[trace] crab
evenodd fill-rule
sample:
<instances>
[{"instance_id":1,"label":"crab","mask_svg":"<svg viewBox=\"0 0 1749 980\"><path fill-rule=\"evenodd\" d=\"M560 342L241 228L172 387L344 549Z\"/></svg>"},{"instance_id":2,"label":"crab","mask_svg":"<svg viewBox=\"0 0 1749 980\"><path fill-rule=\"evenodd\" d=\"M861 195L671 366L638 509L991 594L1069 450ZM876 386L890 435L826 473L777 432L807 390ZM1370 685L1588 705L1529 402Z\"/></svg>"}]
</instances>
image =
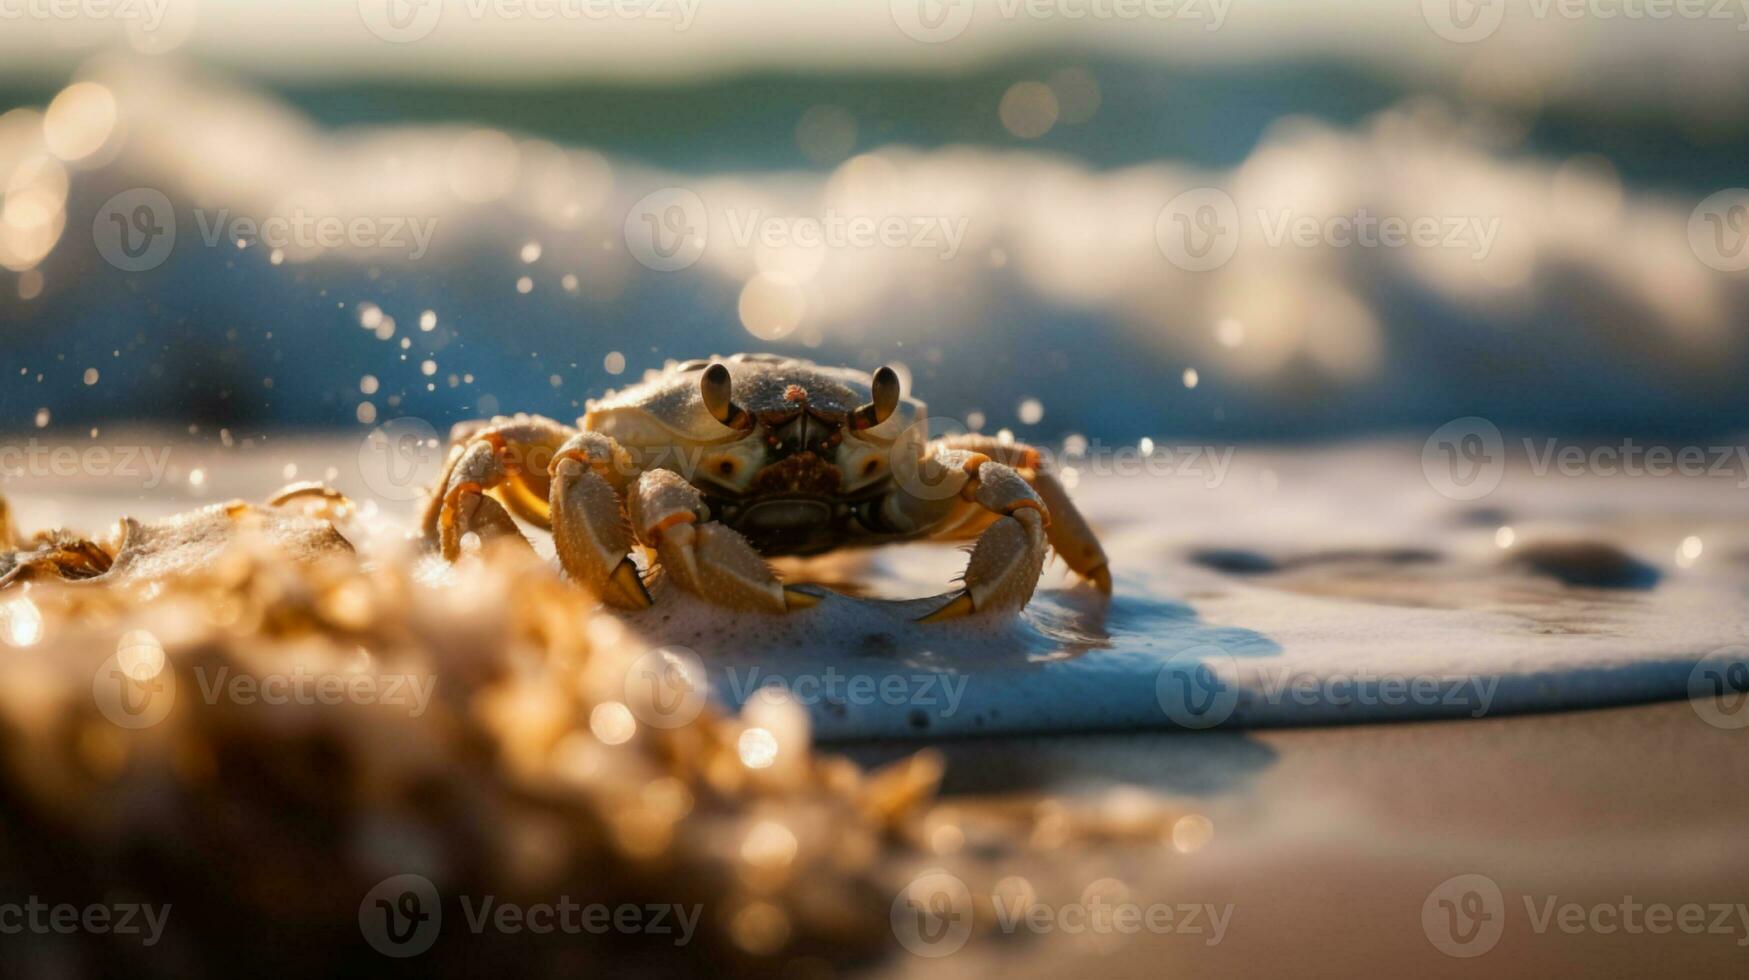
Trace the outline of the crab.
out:
<instances>
[{"instance_id":1,"label":"crab","mask_svg":"<svg viewBox=\"0 0 1749 980\"><path fill-rule=\"evenodd\" d=\"M528 413L462 423L453 428L444 470L420 519L423 537L450 562L459 557L468 534L487 540L523 537L515 518L549 531L564 572L615 607L638 611L655 601L631 552L641 545L672 585L729 609L780 613L819 604L820 595L780 581L765 559L905 541L976 539L959 591L921 620L934 623L977 613L1017 612L1031 599L1050 547L1101 592L1110 593L1111 577L1104 551L1040 452L1028 446L973 434L927 440L924 403L903 393L899 375L889 366L870 373L769 354L739 354L728 358L674 363L640 383L589 402L576 428Z\"/></svg>"}]
</instances>

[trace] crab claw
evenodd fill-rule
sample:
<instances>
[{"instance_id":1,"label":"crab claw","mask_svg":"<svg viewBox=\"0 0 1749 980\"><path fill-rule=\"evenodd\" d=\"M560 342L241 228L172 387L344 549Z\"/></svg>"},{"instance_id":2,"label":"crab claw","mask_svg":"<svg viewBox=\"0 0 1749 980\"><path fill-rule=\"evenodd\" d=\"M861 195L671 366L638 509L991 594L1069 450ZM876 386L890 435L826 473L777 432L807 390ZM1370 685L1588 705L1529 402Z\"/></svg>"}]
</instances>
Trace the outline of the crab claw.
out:
<instances>
[{"instance_id":1,"label":"crab claw","mask_svg":"<svg viewBox=\"0 0 1749 980\"><path fill-rule=\"evenodd\" d=\"M786 608L792 611L817 606L823 598L794 586L784 586L783 589Z\"/></svg>"},{"instance_id":2,"label":"crab claw","mask_svg":"<svg viewBox=\"0 0 1749 980\"><path fill-rule=\"evenodd\" d=\"M307 515L332 522L342 520L354 511L353 502L343 494L321 483L313 481L305 481L287 485L268 499L268 506L298 510Z\"/></svg>"},{"instance_id":3,"label":"crab claw","mask_svg":"<svg viewBox=\"0 0 1749 980\"><path fill-rule=\"evenodd\" d=\"M1029 601L1042 571L1045 553L1045 536L1042 512L1034 506L1018 506L1011 514L995 521L978 539L965 573L966 588L946 605L921 618L919 622L940 622L976 613L1019 610Z\"/></svg>"},{"instance_id":4,"label":"crab claw","mask_svg":"<svg viewBox=\"0 0 1749 980\"><path fill-rule=\"evenodd\" d=\"M671 524L659 532L657 547L662 566L683 589L729 607L782 613L790 608L789 594L774 577L765 561L739 533L715 522L696 523L684 521Z\"/></svg>"},{"instance_id":5,"label":"crab claw","mask_svg":"<svg viewBox=\"0 0 1749 980\"><path fill-rule=\"evenodd\" d=\"M918 623L935 623L964 617L976 611L973 602L969 593L961 592L950 602L938 609L918 619Z\"/></svg>"},{"instance_id":6,"label":"crab claw","mask_svg":"<svg viewBox=\"0 0 1749 980\"><path fill-rule=\"evenodd\" d=\"M643 582L636 566L628 556L620 562L609 576L603 590L603 597L610 605L633 610L647 608L653 605L653 600Z\"/></svg>"},{"instance_id":7,"label":"crab claw","mask_svg":"<svg viewBox=\"0 0 1749 980\"><path fill-rule=\"evenodd\" d=\"M1109 564L1103 564L1085 573L1084 577L1101 593L1108 596L1113 593L1113 584Z\"/></svg>"},{"instance_id":8,"label":"crab claw","mask_svg":"<svg viewBox=\"0 0 1749 980\"><path fill-rule=\"evenodd\" d=\"M635 610L649 607L653 602L628 554L632 541L630 529L623 514L619 496L599 471L590 465L584 450L566 450L553 462L550 489L550 512L555 549L566 572L575 580L597 591L605 602L616 607Z\"/></svg>"}]
</instances>

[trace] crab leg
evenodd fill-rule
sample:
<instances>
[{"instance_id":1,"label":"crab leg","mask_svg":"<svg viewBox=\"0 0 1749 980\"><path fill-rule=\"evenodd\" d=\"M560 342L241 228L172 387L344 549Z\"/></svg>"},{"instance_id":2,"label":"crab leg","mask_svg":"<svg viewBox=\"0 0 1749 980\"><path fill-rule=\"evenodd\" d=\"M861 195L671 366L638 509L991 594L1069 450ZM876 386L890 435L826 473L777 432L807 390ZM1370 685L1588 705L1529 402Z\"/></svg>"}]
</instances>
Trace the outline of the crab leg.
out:
<instances>
[{"instance_id":1,"label":"crab leg","mask_svg":"<svg viewBox=\"0 0 1749 980\"><path fill-rule=\"evenodd\" d=\"M551 466L550 512L553 537L559 560L571 578L594 588L610 605L631 609L647 608L653 603L628 552L633 542L622 499L633 469L627 452L608 436L591 432L573 434L560 448Z\"/></svg>"},{"instance_id":2,"label":"crab leg","mask_svg":"<svg viewBox=\"0 0 1749 980\"><path fill-rule=\"evenodd\" d=\"M709 512L698 490L673 471L655 469L641 474L631 499L631 520L640 541L656 550L662 566L678 587L729 608L779 612L816 605L817 597L780 584L763 558L737 531L709 519Z\"/></svg>"},{"instance_id":3,"label":"crab leg","mask_svg":"<svg viewBox=\"0 0 1749 980\"><path fill-rule=\"evenodd\" d=\"M944 447L982 453L997 461L1015 468L1044 502L1050 518L1046 531L1051 548L1061 556L1073 571L1092 582L1102 592L1110 594L1112 586L1108 561L1102 547L1085 518L1075 506L1047 460L1036 448L1018 443L1005 443L988 436L968 434L944 438L940 443Z\"/></svg>"},{"instance_id":4,"label":"crab leg","mask_svg":"<svg viewBox=\"0 0 1749 980\"><path fill-rule=\"evenodd\" d=\"M452 449L446 469L421 518L424 540L437 545L445 558L452 561L460 555L461 539L470 531L484 539L514 539L526 542L511 515L511 511L536 525L547 526L547 461L572 430L545 417L521 414L482 422L461 423L452 430Z\"/></svg>"},{"instance_id":5,"label":"crab leg","mask_svg":"<svg viewBox=\"0 0 1749 980\"><path fill-rule=\"evenodd\" d=\"M268 506L298 510L307 515L335 523L340 521L354 509L354 503L342 493L316 481L304 481L288 484L267 500Z\"/></svg>"},{"instance_id":6,"label":"crab leg","mask_svg":"<svg viewBox=\"0 0 1749 980\"><path fill-rule=\"evenodd\" d=\"M467 502L472 509L468 516L497 531L504 527L496 520L506 510L539 527L548 527L549 462L575 430L542 416L519 414L515 416L459 423L452 430L449 460L422 515L421 528L426 542L442 543L445 524L454 525L462 516L452 512L456 502ZM476 496L490 491L498 498L489 505L474 505L469 493ZM481 527L465 526L455 536L457 542L469 529L487 535ZM469 482L479 484L476 489L457 495L458 487ZM444 556L453 560L454 556L445 544ZM474 518L482 506L487 516Z\"/></svg>"},{"instance_id":7,"label":"crab leg","mask_svg":"<svg viewBox=\"0 0 1749 980\"><path fill-rule=\"evenodd\" d=\"M453 561L460 555L462 538L468 533L476 533L482 540L511 539L526 541L510 515L498 501L486 495L486 491L503 485L509 478L497 448L488 442L480 441L470 445L456 461L441 497L437 522L438 541L443 558Z\"/></svg>"},{"instance_id":8,"label":"crab leg","mask_svg":"<svg viewBox=\"0 0 1749 980\"><path fill-rule=\"evenodd\" d=\"M964 575L965 588L944 606L921 618L920 622L937 622L983 612L1020 610L1030 599L1043 568L1049 512L1039 494L1013 468L980 453L949 449L938 452L923 463L941 468L951 478L955 469L965 477L959 491L960 507L977 507L986 515L997 515L978 538ZM966 525L967 521L950 521L947 535Z\"/></svg>"}]
</instances>

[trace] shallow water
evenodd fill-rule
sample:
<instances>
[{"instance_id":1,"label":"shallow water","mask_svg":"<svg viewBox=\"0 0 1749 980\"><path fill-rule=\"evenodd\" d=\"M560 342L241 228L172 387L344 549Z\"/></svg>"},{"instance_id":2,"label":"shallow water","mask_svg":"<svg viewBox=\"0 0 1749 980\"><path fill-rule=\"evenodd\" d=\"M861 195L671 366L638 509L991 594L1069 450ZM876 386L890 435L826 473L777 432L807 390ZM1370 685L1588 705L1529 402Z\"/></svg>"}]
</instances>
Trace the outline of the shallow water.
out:
<instances>
[{"instance_id":1,"label":"shallow water","mask_svg":"<svg viewBox=\"0 0 1749 980\"><path fill-rule=\"evenodd\" d=\"M702 669L719 701L740 708L770 684L808 708L818 738L931 737L992 733L1270 726L1496 715L1680 698L1729 681L1745 630L1746 534L1733 481L1701 478L1577 478L1512 470L1484 502L1459 502L1439 495L1423 475L1419 445L1377 443L1312 452L1241 448L1220 487L1199 478L1084 476L1075 490L1112 556L1116 594L1109 600L1071 581L1056 562L1024 614L929 626L914 623L950 586L965 560L956 548L910 546L779 566L791 581L824 583L820 607L782 617L728 613L661 587L654 609L624 617L628 627ZM366 551L402 539L413 504L373 493L355 442L289 440L244 452L178 448L177 465L208 474L195 495L183 475L175 491L132 500L95 485L40 483L9 488L23 528L59 523L97 530L122 513L151 516L230 496L261 500L276 487L287 462L305 476L326 473L368 513Z\"/></svg>"}]
</instances>

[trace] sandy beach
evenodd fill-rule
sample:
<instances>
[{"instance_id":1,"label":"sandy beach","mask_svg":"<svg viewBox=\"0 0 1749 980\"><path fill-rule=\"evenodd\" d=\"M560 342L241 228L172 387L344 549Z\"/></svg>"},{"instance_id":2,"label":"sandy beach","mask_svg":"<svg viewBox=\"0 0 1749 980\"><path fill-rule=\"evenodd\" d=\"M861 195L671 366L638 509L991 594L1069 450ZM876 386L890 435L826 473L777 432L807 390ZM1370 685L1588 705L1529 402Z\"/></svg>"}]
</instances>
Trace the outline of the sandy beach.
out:
<instances>
[{"instance_id":1,"label":"sandy beach","mask_svg":"<svg viewBox=\"0 0 1749 980\"><path fill-rule=\"evenodd\" d=\"M1740 697L1502 716L1335 726L1317 709L1341 711L1342 704L1279 702L1274 709L1306 711L1304 728L1282 713L1238 730L1097 732L1093 714L1053 732L991 736L951 730L872 739L831 732L825 750L873 767L932 746L947 761L935 833L897 874L926 877L951 862L953 877L997 902L959 910L979 926L962 945L910 944L896 904L897 949L867 967L873 976L942 977L968 970L1047 978L1094 963L1104 976L1246 976L1306 967L1306 949L1318 948L1317 975L1544 976L1558 970L1598 976L1718 975L1741 963L1749 938L1742 882L1749 855L1739 831L1749 788ZM1143 599L1182 602L1221 630L1255 626L1272 635L1292 616L1245 597L1261 592L1351 618L1375 601L1386 616L1417 608L1456 615L1439 629L1468 631L1478 653L1529 634L1500 622L1552 623L1561 607L1618 610L1592 619L1595 663L1606 664L1638 636L1678 651L1631 614L1659 594L1575 587L1465 555L1495 551L1494 530L1411 514L1392 522L1331 524L1302 516L1370 506L1339 494L1302 499L1300 524L1281 516L1223 543L1196 528L1246 528L1234 515L1250 502L1167 480L1137 488L1091 478L1084 494L1119 563L1117 608ZM151 514L233 494L258 498L284 474L325 476L371 505L379 544L396 540L411 504L382 497L357 442L292 440L225 452L177 443L174 500L135 501L100 487L38 483L12 495L15 513L27 528L50 512L92 530L117 513ZM967 641L965 662L955 665L952 633L928 657L902 656L879 669L964 674L971 690L981 670L1012 671L1014 656L989 649L1020 638L1019 661L1063 662L1033 634L1000 629ZM1645 555L1673 531L1645 509L1658 500L1623 482L1592 487L1591 535ZM1632 686L1663 674L1630 671L1603 685L1577 660L1567 671L1535 670L1523 684L1545 688L1551 702L1656 700L1670 691ZM856 566L878 594L922 594L954 557L905 551ZM1291 566L1291 554L1358 550L1372 559L1323 562L1258 577L1209 567L1191 558L1221 543ZM833 664L860 661L803 627L761 623L780 648L750 652L781 671L798 669L784 642ZM1732 540L1728 488L1695 483L1683 527L1708 527L1709 542ZM1330 460L1263 450L1241 455L1240 473L1303 479ZM1494 521L1538 527L1538 486L1533 480L1502 496ZM1134 659L1161 654L1144 643L1094 676L1099 683L1150 686L1160 668L1134 669ZM1050 838L1055 813L1094 812L1105 832L1061 846ZM1399 620L1392 628L1352 633L1393 643L1405 677L1426 652ZM1347 455L1342 472L1388 473L1408 451L1375 447ZM1096 670L1099 651L1137 641L1111 629L1066 656L1071 669ZM1021 816L1035 847L979 841L977 828ZM1382 556L1415 548L1439 548L1438 557L1380 576ZM1740 573L1731 561L1706 568L1707 581L1734 582ZM1408 499L1404 484L1378 476L1377 495ZM659 642L673 622L629 620ZM1125 566L1123 556L1165 555L1154 568ZM1183 526L1155 513L1182 515L1198 506L1212 509ZM1056 585L1042 594L1050 605L1076 602ZM881 704L858 714L880 730ZM1450 705L1407 705L1435 718ZM1139 919L1112 919L1116 908L1134 909ZM1166 511L1136 505L1171 498ZM1169 709L1154 727L1175 728Z\"/></svg>"}]
</instances>

